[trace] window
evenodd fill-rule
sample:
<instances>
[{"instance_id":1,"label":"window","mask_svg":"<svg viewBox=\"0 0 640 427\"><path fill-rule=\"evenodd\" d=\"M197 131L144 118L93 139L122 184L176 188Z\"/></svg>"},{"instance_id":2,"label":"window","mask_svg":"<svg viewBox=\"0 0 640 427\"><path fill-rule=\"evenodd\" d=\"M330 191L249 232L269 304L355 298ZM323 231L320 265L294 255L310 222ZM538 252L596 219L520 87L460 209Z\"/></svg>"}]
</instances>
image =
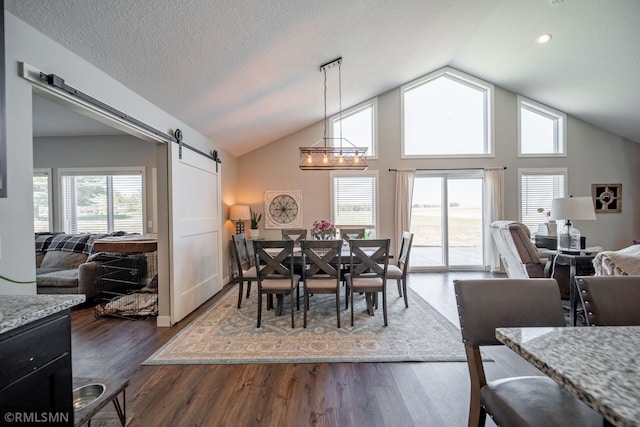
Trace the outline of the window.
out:
<instances>
[{"instance_id":1,"label":"window","mask_svg":"<svg viewBox=\"0 0 640 427\"><path fill-rule=\"evenodd\" d=\"M51 169L34 169L33 180L33 202L34 224L34 232L47 232L52 231L51 200Z\"/></svg>"},{"instance_id":2,"label":"window","mask_svg":"<svg viewBox=\"0 0 640 427\"><path fill-rule=\"evenodd\" d=\"M331 172L331 198L332 220L337 228L346 228L363 227L368 230L368 237L375 237L375 230L377 226L377 171L369 171L352 173L344 172Z\"/></svg>"},{"instance_id":3,"label":"window","mask_svg":"<svg viewBox=\"0 0 640 427\"><path fill-rule=\"evenodd\" d=\"M533 101L518 96L518 124L519 128L518 153L520 157L550 157L554 156L561 157L566 157L566 115L561 112Z\"/></svg>"},{"instance_id":4,"label":"window","mask_svg":"<svg viewBox=\"0 0 640 427\"><path fill-rule=\"evenodd\" d=\"M330 130L332 138L340 138L341 135L355 146L367 148L367 158L377 158L377 99L373 99L342 112L341 117L338 115L332 116L330 120L331 126Z\"/></svg>"},{"instance_id":5,"label":"window","mask_svg":"<svg viewBox=\"0 0 640 427\"><path fill-rule=\"evenodd\" d=\"M548 219L547 213L550 212L552 199L564 197L566 193L567 169L519 169L520 181L520 214L521 222L528 226L532 233L536 232L539 224L545 223Z\"/></svg>"},{"instance_id":6,"label":"window","mask_svg":"<svg viewBox=\"0 0 640 427\"><path fill-rule=\"evenodd\" d=\"M60 169L61 183L62 228L65 233L104 233L116 231L125 231L131 233L142 233L144 221L144 169L114 168L115 169L88 170Z\"/></svg>"},{"instance_id":7,"label":"window","mask_svg":"<svg viewBox=\"0 0 640 427\"><path fill-rule=\"evenodd\" d=\"M492 117L493 89L492 85L452 69L446 68L402 86L402 158L413 157L485 157L493 155Z\"/></svg>"}]
</instances>

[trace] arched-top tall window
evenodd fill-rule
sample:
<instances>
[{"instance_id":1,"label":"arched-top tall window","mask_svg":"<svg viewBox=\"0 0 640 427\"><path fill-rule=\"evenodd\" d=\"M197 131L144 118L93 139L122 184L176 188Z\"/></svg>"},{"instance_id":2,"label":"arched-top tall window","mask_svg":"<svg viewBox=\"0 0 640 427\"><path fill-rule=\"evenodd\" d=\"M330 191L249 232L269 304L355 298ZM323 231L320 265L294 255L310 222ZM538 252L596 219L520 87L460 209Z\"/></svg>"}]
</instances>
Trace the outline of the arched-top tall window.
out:
<instances>
[{"instance_id":1,"label":"arched-top tall window","mask_svg":"<svg viewBox=\"0 0 640 427\"><path fill-rule=\"evenodd\" d=\"M403 123L402 158L419 157L486 157L493 156L493 112L493 85L450 68L446 68L435 72L402 86L402 117Z\"/></svg>"}]
</instances>

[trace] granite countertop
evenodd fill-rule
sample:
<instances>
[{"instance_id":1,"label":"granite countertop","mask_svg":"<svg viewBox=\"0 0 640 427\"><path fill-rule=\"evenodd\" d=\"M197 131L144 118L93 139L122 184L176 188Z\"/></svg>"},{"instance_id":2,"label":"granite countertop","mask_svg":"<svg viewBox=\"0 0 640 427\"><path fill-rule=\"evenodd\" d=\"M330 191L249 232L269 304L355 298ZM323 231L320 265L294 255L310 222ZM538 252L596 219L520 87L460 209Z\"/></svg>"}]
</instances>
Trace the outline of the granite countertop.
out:
<instances>
[{"instance_id":1,"label":"granite countertop","mask_svg":"<svg viewBox=\"0 0 640 427\"><path fill-rule=\"evenodd\" d=\"M3 333L69 308L85 302L85 295L81 294L76 294L72 295L0 295L0 333Z\"/></svg>"},{"instance_id":2,"label":"granite countertop","mask_svg":"<svg viewBox=\"0 0 640 427\"><path fill-rule=\"evenodd\" d=\"M496 337L521 356L607 418L613 425L627 427L640 427L640 366L638 366L638 357L640 353L640 326L617 326L613 327L519 328L496 328Z\"/></svg>"}]
</instances>

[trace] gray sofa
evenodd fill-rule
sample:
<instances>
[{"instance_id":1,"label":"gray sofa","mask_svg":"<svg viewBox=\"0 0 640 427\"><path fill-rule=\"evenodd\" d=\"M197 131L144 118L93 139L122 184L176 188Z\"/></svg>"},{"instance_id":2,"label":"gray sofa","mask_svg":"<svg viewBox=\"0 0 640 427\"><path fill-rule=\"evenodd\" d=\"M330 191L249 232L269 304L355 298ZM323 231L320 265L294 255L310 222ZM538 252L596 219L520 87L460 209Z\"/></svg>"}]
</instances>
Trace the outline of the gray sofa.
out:
<instances>
[{"instance_id":1,"label":"gray sofa","mask_svg":"<svg viewBox=\"0 0 640 427\"><path fill-rule=\"evenodd\" d=\"M109 236L121 236L127 234L121 231L107 234L75 234L53 233L35 233L36 270L37 294L85 294L88 303L102 290L110 290L121 281L122 277L117 277L108 285L110 289L97 289L106 287L104 281L99 279L104 270L102 266L105 261L105 256L101 253L93 253L93 244L95 240ZM143 259L144 266L136 265L135 272L145 272L146 263ZM107 262L114 264L113 257L107 257ZM125 279L130 279L130 274L126 273ZM118 265L116 260L116 269Z\"/></svg>"}]
</instances>

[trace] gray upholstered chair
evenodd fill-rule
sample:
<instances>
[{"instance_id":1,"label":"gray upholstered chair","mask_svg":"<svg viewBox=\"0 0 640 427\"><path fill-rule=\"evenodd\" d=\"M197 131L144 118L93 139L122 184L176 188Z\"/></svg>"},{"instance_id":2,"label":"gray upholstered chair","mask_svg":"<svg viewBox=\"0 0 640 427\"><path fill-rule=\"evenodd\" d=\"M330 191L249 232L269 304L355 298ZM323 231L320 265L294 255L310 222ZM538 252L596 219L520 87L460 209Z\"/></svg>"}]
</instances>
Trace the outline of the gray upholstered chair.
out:
<instances>
[{"instance_id":1,"label":"gray upholstered chair","mask_svg":"<svg viewBox=\"0 0 640 427\"><path fill-rule=\"evenodd\" d=\"M409 264L409 260L413 237L413 234L405 230L402 235L402 242L398 258L396 264L392 264L388 266L387 279L396 280L397 282L398 292L400 297L404 297L405 306L408 308L407 284L407 276Z\"/></svg>"},{"instance_id":2,"label":"gray upholstered chair","mask_svg":"<svg viewBox=\"0 0 640 427\"><path fill-rule=\"evenodd\" d=\"M241 304L243 292L243 287L245 280L247 283L247 288L246 297L248 298L250 294L251 286L252 281L257 281L257 273L254 264L254 262L249 255L246 237L244 233L239 233L232 236L232 242L233 254L236 261L236 267L238 276L237 279L239 290L237 308L241 309Z\"/></svg>"},{"instance_id":3,"label":"gray upholstered chair","mask_svg":"<svg viewBox=\"0 0 640 427\"><path fill-rule=\"evenodd\" d=\"M294 240L294 246L299 247L301 241L307 238L307 229L281 229L281 235L283 240Z\"/></svg>"},{"instance_id":4,"label":"gray upholstered chair","mask_svg":"<svg viewBox=\"0 0 640 427\"><path fill-rule=\"evenodd\" d=\"M495 329L499 327L564 327L565 323L557 285L554 279L482 279L478 280L455 280L454 284L463 341L467 357L471 383L469 426L484 426L487 412L499 426L603 426L602 417L550 378L545 376L534 376L503 378L487 382L479 347L500 344L495 335Z\"/></svg>"},{"instance_id":5,"label":"gray upholstered chair","mask_svg":"<svg viewBox=\"0 0 640 427\"><path fill-rule=\"evenodd\" d=\"M284 295L289 294L291 302L291 323L293 329L295 327L294 310L294 291L296 291L297 310L299 307L299 301L300 291L299 286L300 276L294 273L293 248L294 244L293 240L259 241L261 240L254 240L254 252L258 283L258 303L257 328L261 328L262 306L262 295L276 295L277 301L276 315L281 315Z\"/></svg>"},{"instance_id":6,"label":"gray upholstered chair","mask_svg":"<svg viewBox=\"0 0 640 427\"><path fill-rule=\"evenodd\" d=\"M585 308L587 325L600 326L640 326L640 276L578 276L576 280L581 300Z\"/></svg>"},{"instance_id":7,"label":"gray upholstered chair","mask_svg":"<svg viewBox=\"0 0 640 427\"><path fill-rule=\"evenodd\" d=\"M342 240L303 240L301 243L301 248L303 259L302 277L304 284L304 291L303 295L304 305L304 321L303 326L307 328L307 313L309 309L309 296L312 294L335 294L337 321L338 329L341 325L340 316L340 272Z\"/></svg>"},{"instance_id":8,"label":"gray upholstered chair","mask_svg":"<svg viewBox=\"0 0 640 427\"><path fill-rule=\"evenodd\" d=\"M348 309L349 301L349 295L351 300L351 325L354 326L354 308L353 299L356 292L365 294L369 307L377 297L378 292L382 292L384 325L388 326L387 312L386 287L388 264L388 258L390 239L353 239L349 241L350 251L350 271L345 275L345 279L347 286L346 291L345 304Z\"/></svg>"}]
</instances>

